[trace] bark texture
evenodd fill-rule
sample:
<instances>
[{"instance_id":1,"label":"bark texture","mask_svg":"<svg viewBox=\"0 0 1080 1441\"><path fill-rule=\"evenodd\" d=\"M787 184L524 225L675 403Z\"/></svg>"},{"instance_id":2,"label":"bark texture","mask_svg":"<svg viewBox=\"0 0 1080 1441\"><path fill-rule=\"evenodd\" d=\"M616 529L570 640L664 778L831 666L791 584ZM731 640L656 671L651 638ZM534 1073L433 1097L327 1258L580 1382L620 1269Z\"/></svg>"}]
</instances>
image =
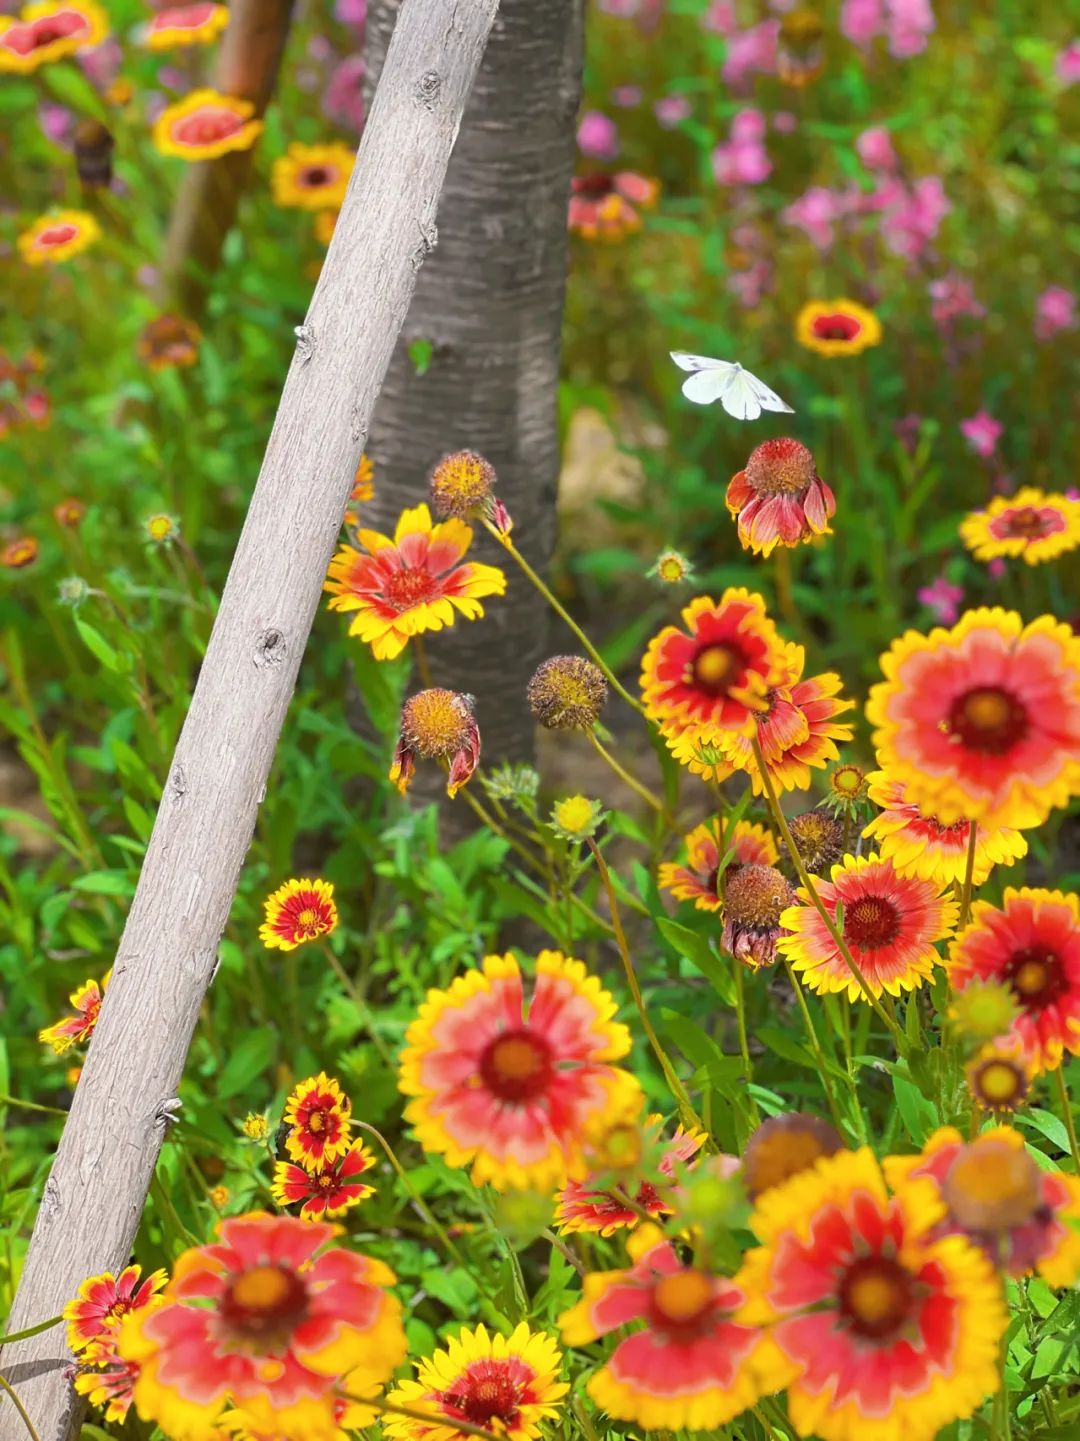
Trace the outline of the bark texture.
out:
<instances>
[{"instance_id":1,"label":"bark texture","mask_svg":"<svg viewBox=\"0 0 1080 1441\"><path fill-rule=\"evenodd\" d=\"M176 1112L176 1091L235 889L372 412L421 265L435 241L435 215L446 166L498 0L407 0L401 11L348 193L291 365L204 662L172 763L101 1013L45 1190L8 1329L15 1332L58 1314L85 1277L127 1263L162 1139ZM62 1327L4 1348L0 1370L17 1390L41 1441L64 1441L76 1419ZM0 1439L14 1441L22 1426L9 1399L0 1393Z\"/></svg>"},{"instance_id":2,"label":"bark texture","mask_svg":"<svg viewBox=\"0 0 1080 1441\"><path fill-rule=\"evenodd\" d=\"M188 165L172 210L164 251L158 296L164 304L175 304L188 315L199 318L205 306L208 283L219 263L224 242L234 223L241 196L248 187L254 152L243 151ZM294 0L232 0L228 25L224 31L215 64L213 88L226 95L253 102L256 116L262 116L274 92L291 22Z\"/></svg>"},{"instance_id":3,"label":"bark texture","mask_svg":"<svg viewBox=\"0 0 1080 1441\"><path fill-rule=\"evenodd\" d=\"M470 447L483 453L498 470L497 490L513 517L515 543L543 574L554 544L557 464L557 388L567 252L567 213L582 65L582 0L503 0L449 167L439 220L439 249L422 274L374 416L368 452L375 464L375 499L369 508L379 528L390 529L400 510L425 498L429 468L447 451ZM435 682L476 695L485 764L533 756L533 724L523 699L527 679L548 650L548 613L543 603L495 542L477 527L471 554L508 571L508 595L485 603L485 618L431 636L427 650ZM377 76L400 0L373 0L368 9L366 49L370 76ZM416 340L434 346L427 371L419 376L406 350ZM418 791L427 777L437 794L438 774L430 767L418 777Z\"/></svg>"}]
</instances>

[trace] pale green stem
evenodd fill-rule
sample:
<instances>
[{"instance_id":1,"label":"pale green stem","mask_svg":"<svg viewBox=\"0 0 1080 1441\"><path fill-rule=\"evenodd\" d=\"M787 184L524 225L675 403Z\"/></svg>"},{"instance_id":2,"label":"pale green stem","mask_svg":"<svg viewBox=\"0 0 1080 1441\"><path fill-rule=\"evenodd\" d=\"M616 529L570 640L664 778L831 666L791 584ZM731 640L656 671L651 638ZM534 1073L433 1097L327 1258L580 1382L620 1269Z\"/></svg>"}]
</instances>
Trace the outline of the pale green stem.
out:
<instances>
[{"instance_id":1,"label":"pale green stem","mask_svg":"<svg viewBox=\"0 0 1080 1441\"><path fill-rule=\"evenodd\" d=\"M40 1441L40 1438L29 1416L15 1391L4 1376L0 1373L0 1387L8 1395L16 1409L32 1441Z\"/></svg>"},{"instance_id":2,"label":"pale green stem","mask_svg":"<svg viewBox=\"0 0 1080 1441\"><path fill-rule=\"evenodd\" d=\"M628 771L622 765L603 745L593 730L587 732L588 738L596 751L618 777L651 807L663 815L665 808L663 803Z\"/></svg>"},{"instance_id":3,"label":"pale green stem","mask_svg":"<svg viewBox=\"0 0 1080 1441\"><path fill-rule=\"evenodd\" d=\"M965 874L961 899L958 929L964 928L970 920L974 870L978 830L977 822L971 820L969 839L966 858Z\"/></svg>"},{"instance_id":4,"label":"pale green stem","mask_svg":"<svg viewBox=\"0 0 1080 1441\"><path fill-rule=\"evenodd\" d=\"M1080 1149L1069 1095L1063 1072L1063 1068L1060 1064L1056 1070L1057 1084L1062 1105L1063 1119L1069 1140L1072 1159L1078 1175L1080 1175Z\"/></svg>"}]
</instances>

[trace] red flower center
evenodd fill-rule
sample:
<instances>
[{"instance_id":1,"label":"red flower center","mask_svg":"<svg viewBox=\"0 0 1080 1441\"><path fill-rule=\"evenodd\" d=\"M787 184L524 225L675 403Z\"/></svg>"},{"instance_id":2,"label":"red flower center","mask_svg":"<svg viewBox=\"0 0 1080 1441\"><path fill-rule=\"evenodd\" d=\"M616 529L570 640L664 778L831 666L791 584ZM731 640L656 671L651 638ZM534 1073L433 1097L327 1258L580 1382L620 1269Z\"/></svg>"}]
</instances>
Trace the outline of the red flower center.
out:
<instances>
[{"instance_id":1,"label":"red flower center","mask_svg":"<svg viewBox=\"0 0 1080 1441\"><path fill-rule=\"evenodd\" d=\"M658 1278L654 1284L649 1298L651 1318L657 1329L685 1338L699 1331L714 1307L714 1283L707 1274L691 1268L684 1268L678 1272Z\"/></svg>"},{"instance_id":2,"label":"red flower center","mask_svg":"<svg viewBox=\"0 0 1080 1441\"><path fill-rule=\"evenodd\" d=\"M1011 955L1002 975L1009 984L1018 1002L1030 1013L1037 1013L1058 1000L1070 987L1059 957L1054 952L1037 947L1028 947L1016 951Z\"/></svg>"},{"instance_id":3,"label":"red flower center","mask_svg":"<svg viewBox=\"0 0 1080 1441\"><path fill-rule=\"evenodd\" d=\"M172 138L180 144L198 146L212 144L233 135L243 127L243 119L231 110L207 107L176 122L172 129Z\"/></svg>"},{"instance_id":4,"label":"red flower center","mask_svg":"<svg viewBox=\"0 0 1080 1441\"><path fill-rule=\"evenodd\" d=\"M297 182L304 188L316 189L330 184L336 177L337 173L335 169L324 166L311 166L300 172Z\"/></svg>"},{"instance_id":5,"label":"red flower center","mask_svg":"<svg viewBox=\"0 0 1080 1441\"><path fill-rule=\"evenodd\" d=\"M1003 513L992 520L989 527L996 538L1019 538L1027 540L1037 540L1066 529L1063 516L1051 508L1020 507Z\"/></svg>"},{"instance_id":6,"label":"red flower center","mask_svg":"<svg viewBox=\"0 0 1080 1441\"><path fill-rule=\"evenodd\" d=\"M423 568L403 567L390 575L385 583L383 595L387 603L400 613L432 599L438 590L437 579L427 570Z\"/></svg>"},{"instance_id":7,"label":"red flower center","mask_svg":"<svg viewBox=\"0 0 1080 1441\"><path fill-rule=\"evenodd\" d=\"M90 28L85 16L76 11L44 17L34 22L11 27L2 39L5 47L24 57L55 42L73 37Z\"/></svg>"},{"instance_id":8,"label":"red flower center","mask_svg":"<svg viewBox=\"0 0 1080 1441\"><path fill-rule=\"evenodd\" d=\"M77 226L69 223L65 223L46 227L38 236L37 244L42 247L49 247L64 244L76 238L79 232Z\"/></svg>"},{"instance_id":9,"label":"red flower center","mask_svg":"<svg viewBox=\"0 0 1080 1441\"><path fill-rule=\"evenodd\" d=\"M912 1276L896 1261L880 1255L864 1257L854 1262L845 1272L839 1287L839 1307L841 1315L855 1333L872 1340L883 1340L892 1336L902 1328L910 1315L915 1301L915 1288Z\"/></svg>"},{"instance_id":10,"label":"red flower center","mask_svg":"<svg viewBox=\"0 0 1080 1441\"><path fill-rule=\"evenodd\" d=\"M521 1389L518 1382L514 1379L506 1362L484 1361L473 1366L459 1381L455 1390L445 1392L438 1398L442 1404L473 1424L484 1426L495 1420L512 1424L518 1417Z\"/></svg>"},{"instance_id":11,"label":"red flower center","mask_svg":"<svg viewBox=\"0 0 1080 1441\"><path fill-rule=\"evenodd\" d=\"M816 476L816 468L812 453L802 443L790 438L781 437L764 442L753 451L747 461L744 474L748 483L757 494L766 496L799 494L809 489Z\"/></svg>"},{"instance_id":12,"label":"red flower center","mask_svg":"<svg viewBox=\"0 0 1080 1441\"><path fill-rule=\"evenodd\" d=\"M479 1066L481 1078L487 1089L501 1100L515 1103L536 1099L548 1089L554 1070L551 1050L543 1039L525 1027L508 1030L488 1044L481 1056Z\"/></svg>"},{"instance_id":13,"label":"red flower center","mask_svg":"<svg viewBox=\"0 0 1080 1441\"><path fill-rule=\"evenodd\" d=\"M945 727L969 749L992 755L1004 755L1026 735L1029 724L1027 709L1017 698L999 687L979 687L965 692L953 702Z\"/></svg>"},{"instance_id":14,"label":"red flower center","mask_svg":"<svg viewBox=\"0 0 1080 1441\"><path fill-rule=\"evenodd\" d=\"M613 177L609 174L602 172L597 172L574 177L572 183L573 194L592 200L601 200L614 193L615 189Z\"/></svg>"},{"instance_id":15,"label":"red flower center","mask_svg":"<svg viewBox=\"0 0 1080 1441\"><path fill-rule=\"evenodd\" d=\"M306 1284L295 1271L283 1266L268 1264L249 1269L234 1277L221 1303L221 1315L230 1328L252 1338L264 1338L275 1333L290 1330L304 1320L308 1312L308 1294Z\"/></svg>"},{"instance_id":16,"label":"red flower center","mask_svg":"<svg viewBox=\"0 0 1080 1441\"><path fill-rule=\"evenodd\" d=\"M895 905L884 897L868 895L860 897L844 909L844 940L865 950L885 946L895 940L900 930L900 915Z\"/></svg>"},{"instance_id":17,"label":"red flower center","mask_svg":"<svg viewBox=\"0 0 1080 1441\"><path fill-rule=\"evenodd\" d=\"M741 651L724 644L710 644L699 651L692 662L692 681L701 689L712 695L724 695L735 682L745 667L745 661Z\"/></svg>"},{"instance_id":18,"label":"red flower center","mask_svg":"<svg viewBox=\"0 0 1080 1441\"><path fill-rule=\"evenodd\" d=\"M816 317L812 326L814 334L818 339L848 342L852 341L861 333L862 325L855 317L839 312Z\"/></svg>"}]
</instances>

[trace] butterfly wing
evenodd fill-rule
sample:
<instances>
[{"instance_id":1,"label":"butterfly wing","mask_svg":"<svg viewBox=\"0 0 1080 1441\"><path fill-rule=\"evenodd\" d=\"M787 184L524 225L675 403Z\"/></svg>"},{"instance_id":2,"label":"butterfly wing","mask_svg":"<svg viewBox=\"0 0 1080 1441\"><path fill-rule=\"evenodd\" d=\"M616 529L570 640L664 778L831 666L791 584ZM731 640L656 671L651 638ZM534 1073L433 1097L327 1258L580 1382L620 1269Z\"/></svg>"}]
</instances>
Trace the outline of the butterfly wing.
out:
<instances>
[{"instance_id":1,"label":"butterfly wing","mask_svg":"<svg viewBox=\"0 0 1080 1441\"><path fill-rule=\"evenodd\" d=\"M709 357L680 351L669 352L671 358L678 367L687 371L697 371L711 369L719 367L726 369L729 363Z\"/></svg>"},{"instance_id":2,"label":"butterfly wing","mask_svg":"<svg viewBox=\"0 0 1080 1441\"><path fill-rule=\"evenodd\" d=\"M773 391L755 376L743 370L743 376L753 390L754 397L761 409L776 412L794 413L793 408L787 404Z\"/></svg>"},{"instance_id":3,"label":"butterfly wing","mask_svg":"<svg viewBox=\"0 0 1080 1441\"><path fill-rule=\"evenodd\" d=\"M753 377L739 367L733 367L731 374L727 377L720 398L723 409L734 418L741 420L754 420L760 416L762 408L758 401L751 383Z\"/></svg>"},{"instance_id":4,"label":"butterfly wing","mask_svg":"<svg viewBox=\"0 0 1080 1441\"><path fill-rule=\"evenodd\" d=\"M683 395L695 404L704 405L723 399L724 393L729 383L731 367L723 363L718 363L724 367L697 371L689 376L681 387Z\"/></svg>"}]
</instances>

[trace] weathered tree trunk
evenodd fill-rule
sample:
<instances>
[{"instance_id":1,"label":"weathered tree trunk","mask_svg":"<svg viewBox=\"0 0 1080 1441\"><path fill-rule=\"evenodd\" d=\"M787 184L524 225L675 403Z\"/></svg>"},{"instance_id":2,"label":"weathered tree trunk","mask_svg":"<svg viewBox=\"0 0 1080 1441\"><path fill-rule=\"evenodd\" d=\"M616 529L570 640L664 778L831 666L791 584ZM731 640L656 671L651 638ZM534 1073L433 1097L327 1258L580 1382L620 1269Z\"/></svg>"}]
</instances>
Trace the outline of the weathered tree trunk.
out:
<instances>
[{"instance_id":1,"label":"weathered tree trunk","mask_svg":"<svg viewBox=\"0 0 1080 1441\"><path fill-rule=\"evenodd\" d=\"M207 280L218 267L225 239L234 223L241 196L248 186L254 152L243 151L188 165L173 207L166 239L158 295L163 304L177 304L185 313L198 319L205 307ZM253 102L256 115L261 117L273 95L290 27L294 0L231 0L229 19L215 63L213 87L223 94Z\"/></svg>"},{"instance_id":2,"label":"weathered tree trunk","mask_svg":"<svg viewBox=\"0 0 1080 1441\"><path fill-rule=\"evenodd\" d=\"M179 739L99 1020L44 1194L7 1331L19 1331L58 1314L86 1276L125 1265L130 1251L227 917L373 409L422 262L434 242L436 212L445 169L498 0L406 0L392 41L344 206L297 347L189 711ZM3 1349L2 1373L17 1390L42 1441L65 1441L75 1416L63 1330L54 1328ZM0 1439L13 1441L22 1426L9 1399L0 1392Z\"/></svg>"},{"instance_id":3,"label":"weathered tree trunk","mask_svg":"<svg viewBox=\"0 0 1080 1441\"><path fill-rule=\"evenodd\" d=\"M369 509L382 529L390 526L402 508L424 499L427 473L442 453L466 447L481 451L498 470L497 492L513 516L515 542L542 573L546 569L554 542L557 468L557 381L567 253L566 221L582 63L582 0L503 0L470 101L447 177L439 220L439 248L421 277L374 416L368 452L375 464L375 498ZM474 554L509 571L509 596L487 603L483 620L438 633L427 648L435 682L477 695L485 763L531 757L533 726L523 698L528 677L547 650L548 617L543 604L493 541L478 528ZM368 9L366 49L370 77L377 77L399 0L373 0ZM425 373L418 376L406 346L424 340L434 347Z\"/></svg>"}]
</instances>

